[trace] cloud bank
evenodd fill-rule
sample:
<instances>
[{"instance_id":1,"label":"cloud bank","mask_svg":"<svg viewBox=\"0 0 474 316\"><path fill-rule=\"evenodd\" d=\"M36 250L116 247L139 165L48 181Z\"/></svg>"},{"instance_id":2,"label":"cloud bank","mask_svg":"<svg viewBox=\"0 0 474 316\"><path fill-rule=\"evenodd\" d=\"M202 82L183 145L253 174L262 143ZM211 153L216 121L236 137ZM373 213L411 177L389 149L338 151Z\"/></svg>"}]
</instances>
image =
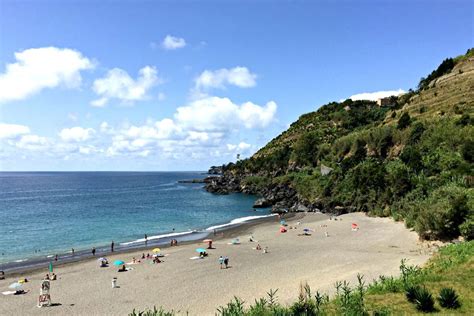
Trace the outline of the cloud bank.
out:
<instances>
[{"instance_id":1,"label":"cloud bank","mask_svg":"<svg viewBox=\"0 0 474 316\"><path fill-rule=\"evenodd\" d=\"M356 94L353 95L346 99L352 99L353 101L360 100L368 100L375 101L378 99L387 97L392 96L397 96L405 93L407 92L401 89L396 90L381 91L373 92L367 92ZM343 100L340 101L344 101L344 98Z\"/></svg>"}]
</instances>

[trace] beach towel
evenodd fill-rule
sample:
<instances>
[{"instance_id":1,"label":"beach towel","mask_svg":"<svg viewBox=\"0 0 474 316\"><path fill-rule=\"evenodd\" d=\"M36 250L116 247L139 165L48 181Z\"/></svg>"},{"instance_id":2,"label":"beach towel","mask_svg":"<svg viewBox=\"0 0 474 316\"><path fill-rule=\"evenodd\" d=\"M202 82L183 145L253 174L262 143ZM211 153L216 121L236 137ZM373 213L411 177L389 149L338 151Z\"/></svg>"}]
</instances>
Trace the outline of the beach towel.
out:
<instances>
[{"instance_id":1,"label":"beach towel","mask_svg":"<svg viewBox=\"0 0 474 316\"><path fill-rule=\"evenodd\" d=\"M1 293L4 295L12 295L16 292L14 291L5 291Z\"/></svg>"}]
</instances>

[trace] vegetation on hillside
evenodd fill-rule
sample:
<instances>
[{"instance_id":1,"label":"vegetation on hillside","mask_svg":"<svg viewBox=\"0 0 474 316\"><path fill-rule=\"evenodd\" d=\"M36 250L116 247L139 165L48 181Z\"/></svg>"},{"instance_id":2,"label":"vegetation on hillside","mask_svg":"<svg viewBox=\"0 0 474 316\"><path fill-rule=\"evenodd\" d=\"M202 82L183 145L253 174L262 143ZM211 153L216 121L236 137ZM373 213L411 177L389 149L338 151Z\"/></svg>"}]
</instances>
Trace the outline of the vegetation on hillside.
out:
<instances>
[{"instance_id":1,"label":"vegetation on hillside","mask_svg":"<svg viewBox=\"0 0 474 316\"><path fill-rule=\"evenodd\" d=\"M355 287L344 281L335 283L335 295L330 299L327 294L323 294L318 291L313 292L308 284L301 284L297 300L289 305L283 305L278 302L278 290L270 290L265 297L256 299L249 305L237 297L227 304L217 308L216 315L225 316L269 316L276 315L280 316L345 315L413 315L428 312L434 312L442 314L474 314L474 241L445 246L428 263L424 268L407 265L404 259L400 265L400 277L381 276L367 285L362 275L358 275L358 281ZM171 316L183 313L154 308L143 312L133 311L129 316Z\"/></svg>"},{"instance_id":2,"label":"vegetation on hillside","mask_svg":"<svg viewBox=\"0 0 474 316\"><path fill-rule=\"evenodd\" d=\"M461 234L468 239L474 238L474 93L470 85L461 85L459 80L472 82L474 76L473 72L463 74L462 69L472 69L474 50L470 49L465 55L443 61L437 69L420 81L419 89L392 99L393 107L380 107L373 101L356 101L332 102L313 112L303 115L285 131L250 158L223 166L224 172L241 176L243 184L253 187L257 194L261 188L286 185L296 190L299 200L322 209L331 210L337 207L345 211L365 211L372 215L387 216L405 220L408 227L413 227L424 239L449 239L457 237ZM426 108L414 112L412 103L424 97ZM437 87L433 83L435 79L442 80L444 75L450 77ZM320 169L325 166L332 168L331 174L323 175ZM432 93L432 89L442 89L442 94ZM442 110L434 113L429 107L435 107Z\"/></svg>"}]
</instances>

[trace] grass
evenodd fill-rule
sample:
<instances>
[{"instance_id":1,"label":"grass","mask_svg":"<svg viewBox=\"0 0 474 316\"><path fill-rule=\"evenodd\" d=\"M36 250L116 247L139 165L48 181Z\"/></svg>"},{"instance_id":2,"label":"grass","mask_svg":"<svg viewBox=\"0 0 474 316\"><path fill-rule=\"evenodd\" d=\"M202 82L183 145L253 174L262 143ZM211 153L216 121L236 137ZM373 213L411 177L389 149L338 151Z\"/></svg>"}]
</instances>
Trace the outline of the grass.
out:
<instances>
[{"instance_id":1,"label":"grass","mask_svg":"<svg viewBox=\"0 0 474 316\"><path fill-rule=\"evenodd\" d=\"M447 310L441 307L437 301L435 304L435 313L446 314L463 314L474 315L474 241L473 241L442 247L438 254L433 257L428 263L411 281L420 286L425 286L434 297L438 297L442 288L453 288L459 296L461 304L461 308L454 310ZM369 288L366 298L366 305L368 310L377 310L385 307L389 307L391 314L402 314L419 315L424 314L417 310L415 305L408 302L403 291L397 292L390 291L379 286L377 287Z\"/></svg>"}]
</instances>

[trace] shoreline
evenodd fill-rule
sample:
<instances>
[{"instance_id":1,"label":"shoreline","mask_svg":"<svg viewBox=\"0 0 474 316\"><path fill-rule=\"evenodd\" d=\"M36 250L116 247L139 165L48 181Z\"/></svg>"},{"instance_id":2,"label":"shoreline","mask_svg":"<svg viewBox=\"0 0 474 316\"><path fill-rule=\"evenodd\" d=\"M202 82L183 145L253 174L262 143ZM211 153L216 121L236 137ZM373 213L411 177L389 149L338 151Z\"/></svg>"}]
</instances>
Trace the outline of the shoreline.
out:
<instances>
[{"instance_id":1,"label":"shoreline","mask_svg":"<svg viewBox=\"0 0 474 316\"><path fill-rule=\"evenodd\" d=\"M59 260L54 262L54 255L48 257L32 258L19 262L16 261L0 264L0 271L4 271L6 276L19 276L25 273L33 273L47 268L51 261L55 268L92 260L103 256L107 256L119 254L129 254L134 252L147 250L149 252L151 248L157 247L165 249L170 248L170 243L171 239L176 239L179 245L197 244L201 240L212 237L213 240L220 240L224 238L229 238L244 232L253 227L274 221L276 214L266 214L241 222L233 223L231 222L244 218L237 218L227 223L209 226L206 230L187 232L179 232L159 235L157 236L169 235L169 236L154 238L150 236L147 244L136 241L125 242L119 243L114 252L110 252L110 247L97 247L95 256L91 255L91 250L84 250L76 251L74 256L70 253L58 253ZM283 218L288 219L299 218L303 214L295 213L287 213Z\"/></svg>"},{"instance_id":2,"label":"shoreline","mask_svg":"<svg viewBox=\"0 0 474 316\"><path fill-rule=\"evenodd\" d=\"M47 271L47 266L38 270L6 276L5 280L0 281L0 288L6 291L8 284L25 277L30 281L22 286L28 293L20 296L0 295L0 314L33 315L120 315L130 313L133 309L140 310L161 306L166 310L179 311L178 316L189 311L189 315L213 315L218 307L227 304L235 295L247 303L264 296L271 289L278 289L278 301L285 305L297 299L300 284L308 283L312 289L333 295L335 281L357 282L357 273L363 274L367 282L380 276L398 276L400 259L408 259L408 264L423 265L431 254L419 241L416 233L407 229L403 224L388 218L374 218L362 213L345 214L331 220L328 215L320 213L296 213L292 218L286 218L288 231L281 234L279 219L271 217L257 222L253 221L225 230L224 235L213 237L213 247L204 259L200 259L195 249L203 247L202 241L180 243L177 247L167 247L162 250L164 256L161 263L155 264L146 259L134 264L131 257L141 258L143 251L135 250L107 255L108 261L123 260L130 269L125 273L117 273L118 266L111 265L107 268L100 268L96 259L58 265L54 271L59 279L51 283L51 296L54 306L40 309L36 307L41 281ZM230 257L230 269L219 269L218 256ZM111 288L112 278L117 278L119 288ZM268 252L256 251L257 244L268 248ZM231 243L234 237L240 237L240 244ZM351 223L357 223L360 229L352 230ZM307 229L311 234L302 234ZM250 236L256 240L251 243Z\"/></svg>"}]
</instances>

